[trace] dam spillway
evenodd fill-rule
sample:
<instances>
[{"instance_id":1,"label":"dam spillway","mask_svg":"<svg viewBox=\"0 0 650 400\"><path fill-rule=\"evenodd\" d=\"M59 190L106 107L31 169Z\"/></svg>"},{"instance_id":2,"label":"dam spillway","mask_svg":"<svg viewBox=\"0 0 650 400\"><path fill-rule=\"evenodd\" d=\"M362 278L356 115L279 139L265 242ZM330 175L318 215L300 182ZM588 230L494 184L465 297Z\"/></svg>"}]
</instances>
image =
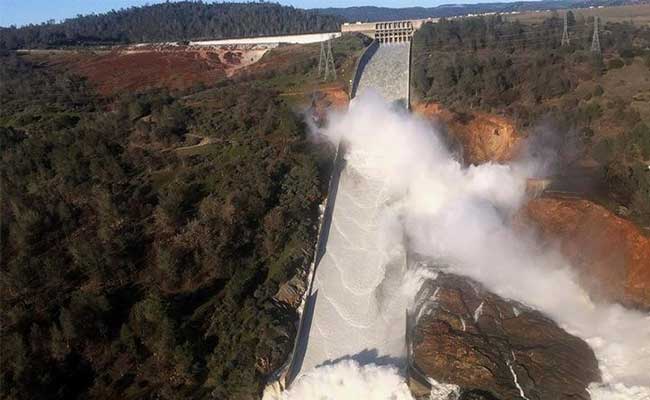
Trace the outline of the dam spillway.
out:
<instances>
[{"instance_id":1,"label":"dam spillway","mask_svg":"<svg viewBox=\"0 0 650 400\"><path fill-rule=\"evenodd\" d=\"M399 102L406 106L409 87L409 43L402 43L398 44L390 44L380 45L363 69L357 91L361 95L366 91L372 90L378 93L386 100L390 102Z\"/></svg>"},{"instance_id":2,"label":"dam spillway","mask_svg":"<svg viewBox=\"0 0 650 400\"><path fill-rule=\"evenodd\" d=\"M405 255L399 242L390 251L382 234L380 215L389 198L384 188L384 182L346 164L344 155L334 174L328 202L332 202L331 216L326 214L322 230L322 253L317 259L317 263L288 380L289 384L295 379L319 366L351 358L361 364L388 364L404 368L405 358L405 344L406 304L398 294L406 268ZM361 94L369 89L378 92L385 100L407 105L409 78L409 43L379 45L365 64L361 66L357 92Z\"/></svg>"}]
</instances>

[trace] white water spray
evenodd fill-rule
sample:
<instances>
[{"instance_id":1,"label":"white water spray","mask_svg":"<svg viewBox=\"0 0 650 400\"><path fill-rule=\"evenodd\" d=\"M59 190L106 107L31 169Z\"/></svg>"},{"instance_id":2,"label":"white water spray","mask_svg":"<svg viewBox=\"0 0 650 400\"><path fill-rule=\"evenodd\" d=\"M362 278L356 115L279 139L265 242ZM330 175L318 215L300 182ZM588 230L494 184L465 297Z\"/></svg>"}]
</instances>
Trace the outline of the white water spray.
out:
<instances>
[{"instance_id":1,"label":"white water spray","mask_svg":"<svg viewBox=\"0 0 650 400\"><path fill-rule=\"evenodd\" d=\"M378 97L364 96L352 102L349 112L333 116L326 133L335 143L343 137L346 142L348 167L373 180L380 179L384 184L383 189L393 201L386 211L386 218L393 218L396 223L384 223L385 227L401 231L386 233L387 238L406 234L413 251L449 266L450 271L479 281L496 294L522 302L548 315L569 332L582 338L594 349L602 373L603 384L591 384L589 389L593 399L650 400L650 319L646 315L615 305L593 303L577 283L568 263L558 252L540 250L533 238L514 231L507 225L508 217L518 209L524 201L526 179L535 168L534 162L503 165L489 163L464 169L452 156L441 139L427 123L413 116L392 109ZM345 383L351 393L357 393L356 378L362 387L367 381L366 369L370 368L370 376L376 376L374 366L360 367L347 362L345 369L360 368L354 374L350 371ZM327 374L339 373L334 366L319 368L298 381L287 396L302 386L327 381ZM303 391L304 399L324 398L316 387L313 392ZM401 395L403 387L398 379L387 381L394 385L395 393ZM381 372L398 374L389 368ZM478 309L474 319L481 316Z\"/></svg>"}]
</instances>

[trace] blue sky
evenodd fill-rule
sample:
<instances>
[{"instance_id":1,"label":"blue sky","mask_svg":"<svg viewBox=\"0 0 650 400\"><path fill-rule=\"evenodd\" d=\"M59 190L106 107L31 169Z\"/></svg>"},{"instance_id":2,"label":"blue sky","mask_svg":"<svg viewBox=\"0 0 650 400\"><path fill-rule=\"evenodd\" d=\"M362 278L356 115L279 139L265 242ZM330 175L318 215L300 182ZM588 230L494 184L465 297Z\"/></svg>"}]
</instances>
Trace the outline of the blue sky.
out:
<instances>
[{"instance_id":1,"label":"blue sky","mask_svg":"<svg viewBox=\"0 0 650 400\"><path fill-rule=\"evenodd\" d=\"M59 20L75 16L79 14L98 13L126 7L163 2L154 0L0 0L0 26L8 26L14 24L19 26L31 23L40 23L52 19ZM391 7L422 6L430 7L446 3L476 3L481 1L459 0L360 0L280 0L279 3L304 8L327 7L340 7L364 5L384 6Z\"/></svg>"}]
</instances>

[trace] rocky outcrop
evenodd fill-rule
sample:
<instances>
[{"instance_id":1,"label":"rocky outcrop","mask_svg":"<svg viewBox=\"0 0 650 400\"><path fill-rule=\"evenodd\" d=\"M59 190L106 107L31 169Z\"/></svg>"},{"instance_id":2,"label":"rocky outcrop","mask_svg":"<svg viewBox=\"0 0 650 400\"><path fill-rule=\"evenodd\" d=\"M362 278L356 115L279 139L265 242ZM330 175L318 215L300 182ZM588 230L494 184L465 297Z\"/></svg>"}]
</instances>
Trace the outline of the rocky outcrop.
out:
<instances>
[{"instance_id":1,"label":"rocky outcrop","mask_svg":"<svg viewBox=\"0 0 650 400\"><path fill-rule=\"evenodd\" d=\"M293 310L297 310L301 304L307 288L307 276L306 269L303 269L300 273L294 275L291 279L280 286L274 298L278 302L286 304Z\"/></svg>"},{"instance_id":2,"label":"rocky outcrop","mask_svg":"<svg viewBox=\"0 0 650 400\"><path fill-rule=\"evenodd\" d=\"M589 383L600 380L597 362L592 351L586 343L564 331L542 314L514 301L506 300L488 291L469 279L449 274L440 274L437 279L428 281L423 291L429 300L423 303L417 311L419 318L415 326L412 338L412 362L417 370L436 381L458 385L462 390L464 399L496 399L501 400L522 399L537 400L590 399L586 389Z\"/></svg>"},{"instance_id":3,"label":"rocky outcrop","mask_svg":"<svg viewBox=\"0 0 650 400\"><path fill-rule=\"evenodd\" d=\"M562 252L570 261L579 274L581 282L595 300L617 301L625 305L650 310L650 238L646 237L634 224L616 215L607 209L588 200L578 199L539 198L530 200L520 213L516 222L536 226L544 239L553 244L558 243Z\"/></svg>"},{"instance_id":4,"label":"rocky outcrop","mask_svg":"<svg viewBox=\"0 0 650 400\"><path fill-rule=\"evenodd\" d=\"M490 161L503 162L511 160L517 155L521 144L521 139L517 133L512 122L503 117L485 113L472 113L458 114L444 108L438 103L414 104L413 111L427 118L434 119L446 125L449 129L451 137L460 144L462 148L464 161L469 164L479 164Z\"/></svg>"}]
</instances>

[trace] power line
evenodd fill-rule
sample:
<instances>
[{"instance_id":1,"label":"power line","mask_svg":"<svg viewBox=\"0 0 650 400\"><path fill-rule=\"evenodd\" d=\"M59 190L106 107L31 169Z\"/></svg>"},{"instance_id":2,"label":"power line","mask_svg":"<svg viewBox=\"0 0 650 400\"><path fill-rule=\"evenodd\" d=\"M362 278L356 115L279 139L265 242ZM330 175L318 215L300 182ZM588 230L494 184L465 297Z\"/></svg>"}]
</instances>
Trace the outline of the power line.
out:
<instances>
[{"instance_id":1,"label":"power line","mask_svg":"<svg viewBox=\"0 0 650 400\"><path fill-rule=\"evenodd\" d=\"M526 31L514 34L498 35L497 32L492 31L492 37L487 36L482 38L470 38L473 39L485 39L488 43L493 41L492 39L496 40L497 45L508 43L526 42L528 43L543 42L547 42L550 38L555 37L559 39L562 32L556 28L547 28L543 30ZM585 34L589 37L591 34L589 24L583 26L567 27L567 33L572 35L574 39ZM469 43L469 41L465 39L464 43Z\"/></svg>"},{"instance_id":2,"label":"power line","mask_svg":"<svg viewBox=\"0 0 650 400\"><path fill-rule=\"evenodd\" d=\"M491 45L487 45L486 47L491 48L496 48L514 44L519 43L523 45L534 45L546 43L554 39L556 40L560 38L560 32L555 32L547 35L530 38L524 38L503 40L498 39L496 43ZM576 36L573 36L574 41L577 39L587 39L591 37L591 33L585 32L576 32ZM465 48L461 49L464 50Z\"/></svg>"}]
</instances>

